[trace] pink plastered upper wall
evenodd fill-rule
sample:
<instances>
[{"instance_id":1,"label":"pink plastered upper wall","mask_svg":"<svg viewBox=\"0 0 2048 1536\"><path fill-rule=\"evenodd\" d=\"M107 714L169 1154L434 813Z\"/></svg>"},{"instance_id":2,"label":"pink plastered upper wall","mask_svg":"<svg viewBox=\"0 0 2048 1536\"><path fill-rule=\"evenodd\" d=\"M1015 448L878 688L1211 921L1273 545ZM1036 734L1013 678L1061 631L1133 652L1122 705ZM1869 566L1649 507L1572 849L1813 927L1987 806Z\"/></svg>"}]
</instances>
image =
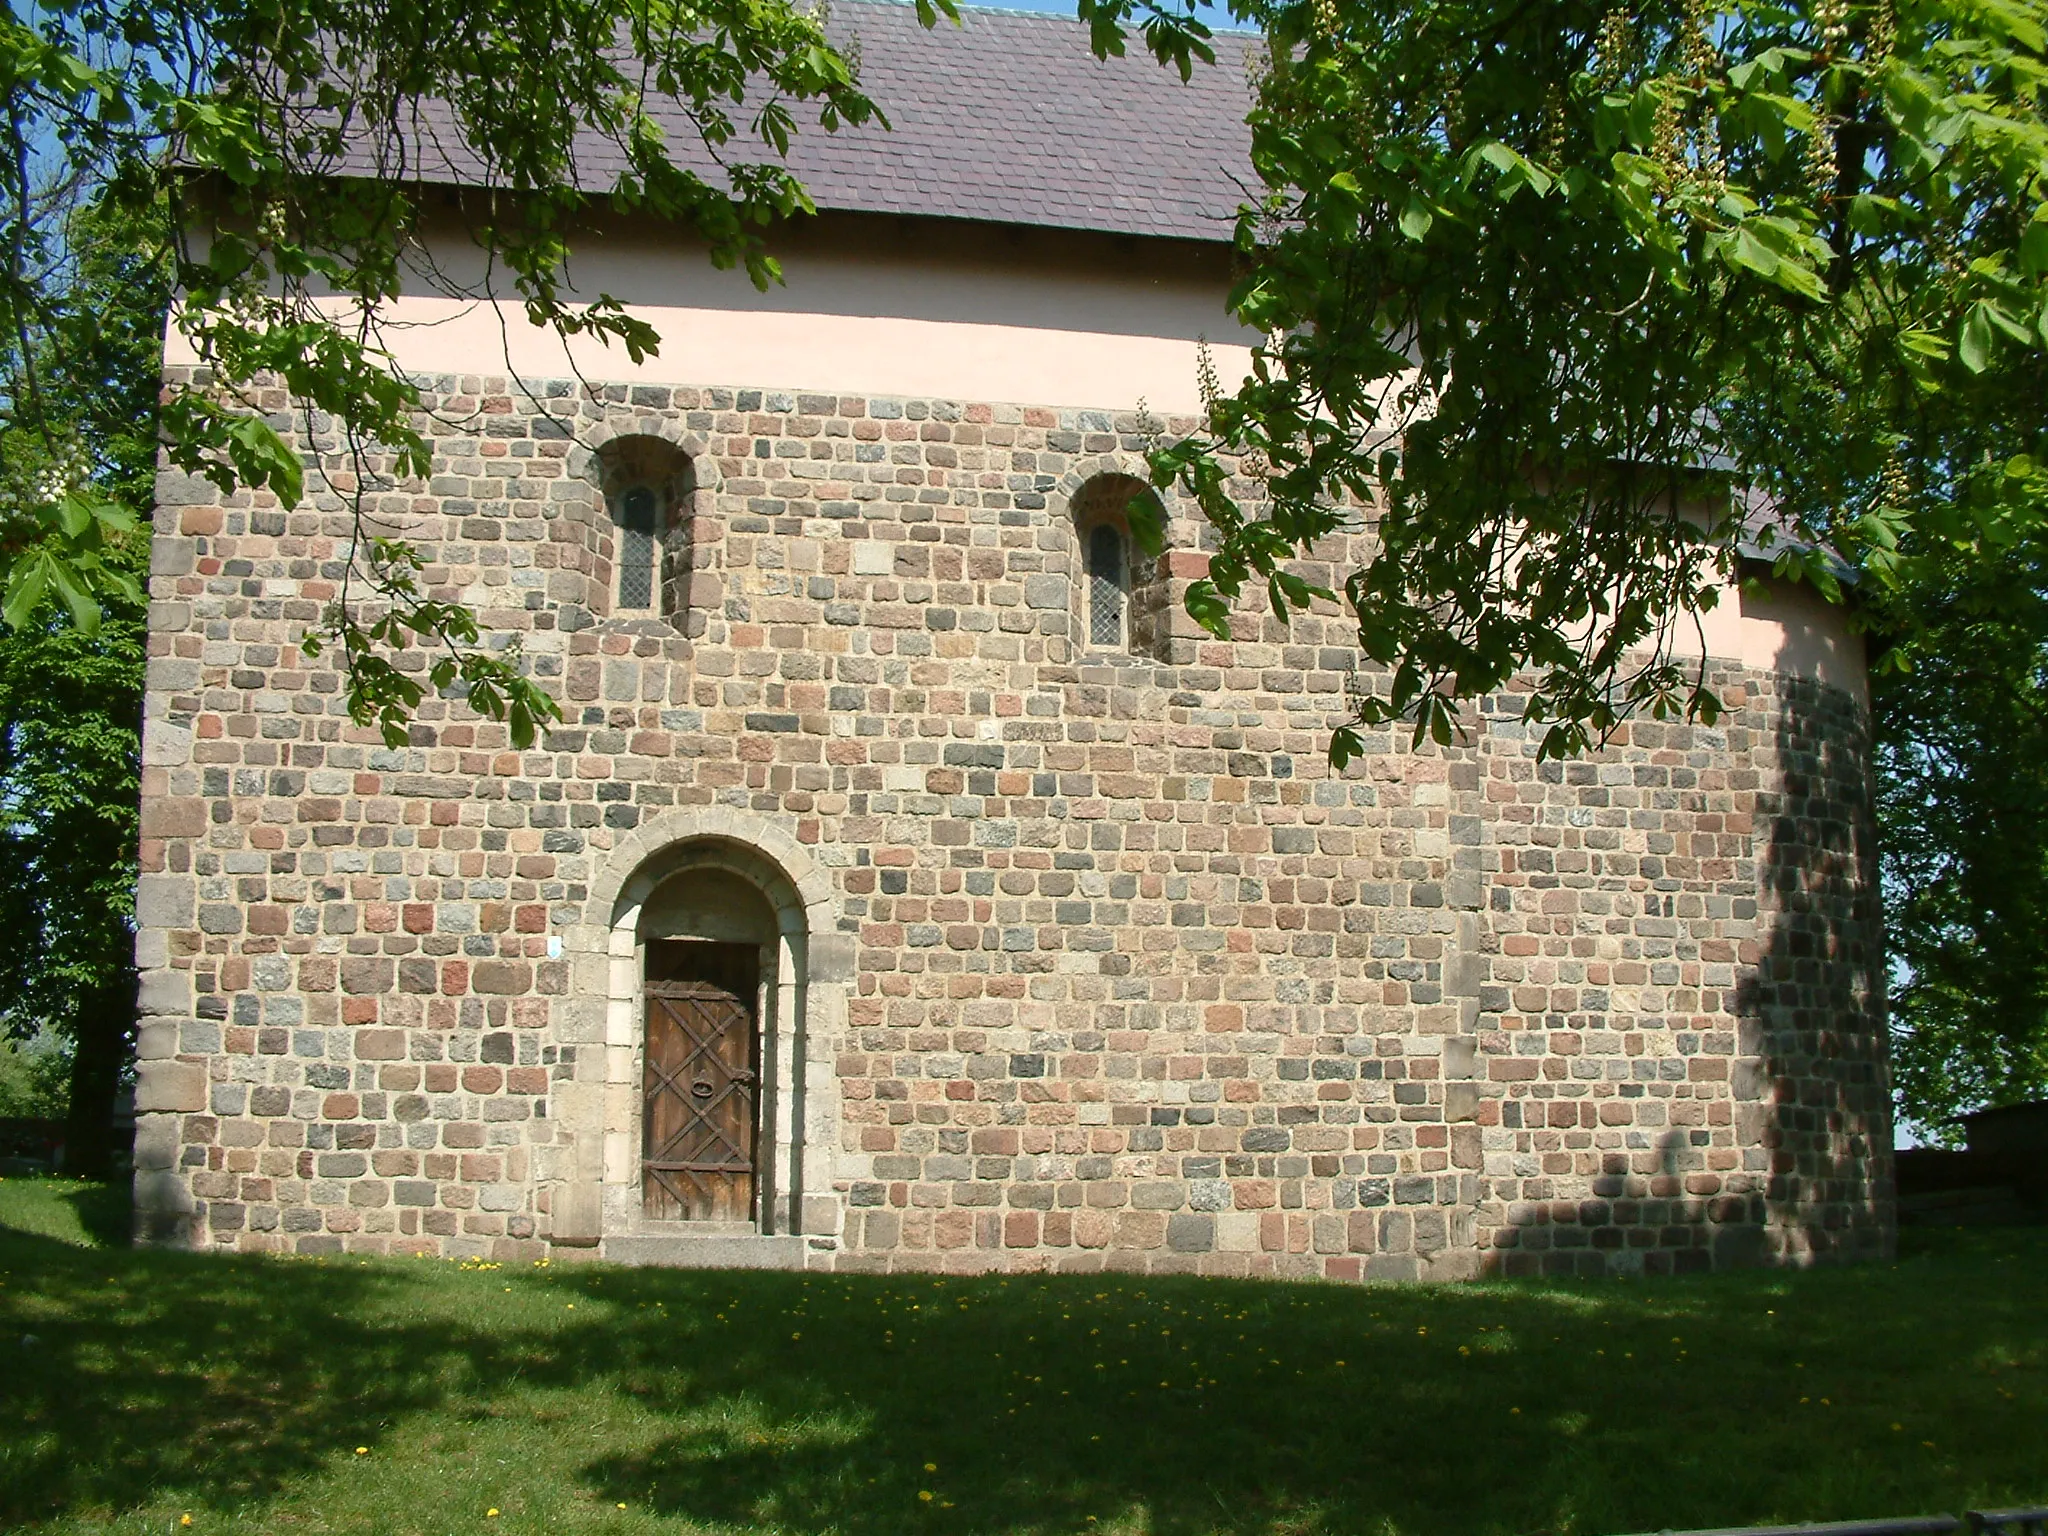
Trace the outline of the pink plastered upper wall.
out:
<instances>
[{"instance_id":1,"label":"pink plastered upper wall","mask_svg":"<svg viewBox=\"0 0 2048 1536\"><path fill-rule=\"evenodd\" d=\"M389 309L386 340L402 367L417 373L507 373L536 380L574 375L609 383L708 384L866 396L940 398L1079 408L1185 413L1199 408L1198 347L1206 340L1226 388L1245 375L1253 337L1227 313L1228 247L1190 242L858 215L824 215L777 233L771 241L785 281L759 292L743 272L715 269L697 244L648 225L616 220L593 227L577 244L571 273L578 296L613 295L660 333L659 352L636 364L620 349L581 337L566 345L553 332L526 324L515 302L493 304L477 250L451 214L426 239L438 269L479 298L467 300L421 291L398 299ZM174 332L166 362L195 361Z\"/></svg>"},{"instance_id":2,"label":"pink plastered upper wall","mask_svg":"<svg viewBox=\"0 0 2048 1536\"><path fill-rule=\"evenodd\" d=\"M1735 661L1753 670L1811 679L1841 690L1867 709L1869 702L1867 648L1848 608L1823 598L1812 586L1757 572L1764 568L1757 562L1749 562L1746 579L1721 588L1717 605L1675 625L1669 637L1669 652L1679 658L1706 656ZM1727 510L1722 495L1696 490L1679 502L1681 515L1703 528L1713 525Z\"/></svg>"}]
</instances>

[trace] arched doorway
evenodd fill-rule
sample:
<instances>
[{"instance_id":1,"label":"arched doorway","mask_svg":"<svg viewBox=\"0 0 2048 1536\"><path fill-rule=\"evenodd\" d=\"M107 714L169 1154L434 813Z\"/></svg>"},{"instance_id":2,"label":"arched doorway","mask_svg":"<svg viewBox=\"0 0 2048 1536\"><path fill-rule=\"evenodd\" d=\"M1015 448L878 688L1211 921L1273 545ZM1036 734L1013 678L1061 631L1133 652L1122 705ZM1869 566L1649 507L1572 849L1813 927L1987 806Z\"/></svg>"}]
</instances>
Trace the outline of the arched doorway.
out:
<instances>
[{"instance_id":1,"label":"arched doorway","mask_svg":"<svg viewBox=\"0 0 2048 1536\"><path fill-rule=\"evenodd\" d=\"M638 927L643 1007L640 1187L643 1220L756 1224L773 1180L762 1158L764 1119L772 1116L774 1104L762 1085L774 1083L774 1044L762 1027L774 1010L763 981L777 973L780 931L775 912L758 888L731 870L702 866L681 870L655 888L642 907Z\"/></svg>"},{"instance_id":2,"label":"arched doorway","mask_svg":"<svg viewBox=\"0 0 2048 1536\"><path fill-rule=\"evenodd\" d=\"M575 1076L551 1096L563 1130L544 1193L552 1241L567 1247L596 1245L607 1258L627 1263L801 1268L809 1254L835 1247L843 1213L832 1170L842 1134L834 1061L846 1026L858 948L842 924L831 881L786 827L767 818L716 806L671 809L621 836L597 870L584 908L591 920L566 928L572 994L563 1011L564 1044L576 1049ZM748 1059L734 1045L747 1043L758 1078L752 1106L752 1188L705 1196L713 1214L690 1215L689 1197L664 1194L650 1212L646 1127L649 982L709 982L740 1008L750 991L742 951L753 955L751 1036L736 1023L723 1059L729 1069ZM671 1074L692 1099L698 1077L680 1071L686 1060L670 1054ZM737 1177L747 1166L743 1134L740 1153L719 1152ZM749 1125L735 1104L728 1127ZM721 1078L705 1076L715 1096Z\"/></svg>"},{"instance_id":3,"label":"arched doorway","mask_svg":"<svg viewBox=\"0 0 2048 1536\"><path fill-rule=\"evenodd\" d=\"M811 1167L816 1107L812 1102L813 910L778 857L722 832L724 818L679 816L670 826L710 823L722 830L668 840L644 851L620 849L635 864L613 903L609 938L608 1103L605 1120L606 1252L635 1236L695 1244L782 1237L804 1230L804 1203L823 1183L823 1167ZM726 1262L754 1262L746 1254L721 1250ZM651 843L665 828L642 829ZM690 1262L685 1254L654 1261Z\"/></svg>"}]
</instances>

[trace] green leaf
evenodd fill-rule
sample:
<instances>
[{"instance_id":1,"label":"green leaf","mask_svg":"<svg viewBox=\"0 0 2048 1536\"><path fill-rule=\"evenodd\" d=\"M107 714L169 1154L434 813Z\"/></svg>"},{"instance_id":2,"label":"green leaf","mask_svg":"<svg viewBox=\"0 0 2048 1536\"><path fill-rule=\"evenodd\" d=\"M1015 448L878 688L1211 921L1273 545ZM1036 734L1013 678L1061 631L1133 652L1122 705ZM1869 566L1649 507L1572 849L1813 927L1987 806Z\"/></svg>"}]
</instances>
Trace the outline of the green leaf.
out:
<instances>
[{"instance_id":1,"label":"green leaf","mask_svg":"<svg viewBox=\"0 0 2048 1536\"><path fill-rule=\"evenodd\" d=\"M80 633L89 636L96 635L100 627L101 613L98 603L78 580L76 572L59 559L51 563L50 582L72 618L73 623Z\"/></svg>"},{"instance_id":2,"label":"green leaf","mask_svg":"<svg viewBox=\"0 0 2048 1536\"><path fill-rule=\"evenodd\" d=\"M10 629L24 629L35 616L49 588L51 559L47 551L37 549L17 558L8 574L4 602L0 602L0 616Z\"/></svg>"},{"instance_id":3,"label":"green leaf","mask_svg":"<svg viewBox=\"0 0 2048 1536\"><path fill-rule=\"evenodd\" d=\"M56 520L59 528L66 537L74 541L82 537L93 525L95 521L93 503L74 490L60 498L55 507Z\"/></svg>"},{"instance_id":4,"label":"green leaf","mask_svg":"<svg viewBox=\"0 0 2048 1536\"><path fill-rule=\"evenodd\" d=\"M1962 323L1958 340L1957 354L1964 366L1972 373L1983 373L1989 366L1995 345L1993 325L1986 304L1978 303L1968 311Z\"/></svg>"},{"instance_id":5,"label":"green leaf","mask_svg":"<svg viewBox=\"0 0 2048 1536\"><path fill-rule=\"evenodd\" d=\"M2034 216L2022 233L2019 250L2022 263L2031 274L2038 275L2048 271L2048 203L2038 206Z\"/></svg>"},{"instance_id":6,"label":"green leaf","mask_svg":"<svg viewBox=\"0 0 2048 1536\"><path fill-rule=\"evenodd\" d=\"M1163 500L1155 489L1147 487L1133 496L1127 507L1126 516L1134 543L1146 556L1157 559L1164 551L1168 516Z\"/></svg>"},{"instance_id":7,"label":"green leaf","mask_svg":"<svg viewBox=\"0 0 2048 1536\"><path fill-rule=\"evenodd\" d=\"M1780 263L1778 255L1760 241L1751 226L1745 223L1735 231L1733 239L1724 248L1727 258L1732 265L1749 270L1766 279L1776 278Z\"/></svg>"},{"instance_id":8,"label":"green leaf","mask_svg":"<svg viewBox=\"0 0 2048 1536\"><path fill-rule=\"evenodd\" d=\"M1190 584L1184 600L1185 610L1206 631L1220 639L1229 639L1229 605L1209 578L1200 578Z\"/></svg>"}]
</instances>

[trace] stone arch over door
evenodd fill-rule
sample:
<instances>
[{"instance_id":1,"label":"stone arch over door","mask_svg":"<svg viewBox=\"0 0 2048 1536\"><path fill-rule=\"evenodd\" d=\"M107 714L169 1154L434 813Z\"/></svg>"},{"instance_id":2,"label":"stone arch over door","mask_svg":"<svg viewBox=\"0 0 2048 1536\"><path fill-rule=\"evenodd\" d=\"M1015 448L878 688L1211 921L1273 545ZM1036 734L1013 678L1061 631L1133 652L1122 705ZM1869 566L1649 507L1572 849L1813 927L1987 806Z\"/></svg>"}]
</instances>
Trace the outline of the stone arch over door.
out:
<instances>
[{"instance_id":1,"label":"stone arch over door","mask_svg":"<svg viewBox=\"0 0 2048 1536\"><path fill-rule=\"evenodd\" d=\"M760 1032L759 1191L750 1241L775 1244L778 1256L750 1256L727 1228L701 1262L791 1262L794 1242L807 1249L833 1247L840 1228L839 1200L832 1190L831 1167L839 1135L839 1105L832 1065L844 1024L855 949L851 937L838 932L831 884L793 837L774 822L720 808L659 816L621 839L594 880L581 923L565 932L574 998L564 1013L563 1037L601 1044L601 1071L578 1059L579 1108L568 1177L551 1204L569 1217L555 1222L556 1242L601 1242L608 1253L627 1258L631 1240L654 1234L687 1239L689 1223L650 1221L643 1206L642 1166L647 945L676 941L759 945L758 1027ZM681 1249L672 1262L696 1262Z\"/></svg>"}]
</instances>

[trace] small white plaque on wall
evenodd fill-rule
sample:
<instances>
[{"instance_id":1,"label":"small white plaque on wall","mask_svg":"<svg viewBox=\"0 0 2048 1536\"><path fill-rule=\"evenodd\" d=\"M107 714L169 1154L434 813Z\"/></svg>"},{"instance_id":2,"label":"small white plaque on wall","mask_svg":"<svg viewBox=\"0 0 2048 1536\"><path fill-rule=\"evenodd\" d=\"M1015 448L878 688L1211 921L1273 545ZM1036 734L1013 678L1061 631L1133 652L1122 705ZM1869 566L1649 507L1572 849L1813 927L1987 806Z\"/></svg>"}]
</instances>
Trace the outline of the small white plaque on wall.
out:
<instances>
[{"instance_id":1,"label":"small white plaque on wall","mask_svg":"<svg viewBox=\"0 0 2048 1536\"><path fill-rule=\"evenodd\" d=\"M887 575L893 572L893 547L887 542L871 540L856 542L853 549L853 573L861 575Z\"/></svg>"}]
</instances>

